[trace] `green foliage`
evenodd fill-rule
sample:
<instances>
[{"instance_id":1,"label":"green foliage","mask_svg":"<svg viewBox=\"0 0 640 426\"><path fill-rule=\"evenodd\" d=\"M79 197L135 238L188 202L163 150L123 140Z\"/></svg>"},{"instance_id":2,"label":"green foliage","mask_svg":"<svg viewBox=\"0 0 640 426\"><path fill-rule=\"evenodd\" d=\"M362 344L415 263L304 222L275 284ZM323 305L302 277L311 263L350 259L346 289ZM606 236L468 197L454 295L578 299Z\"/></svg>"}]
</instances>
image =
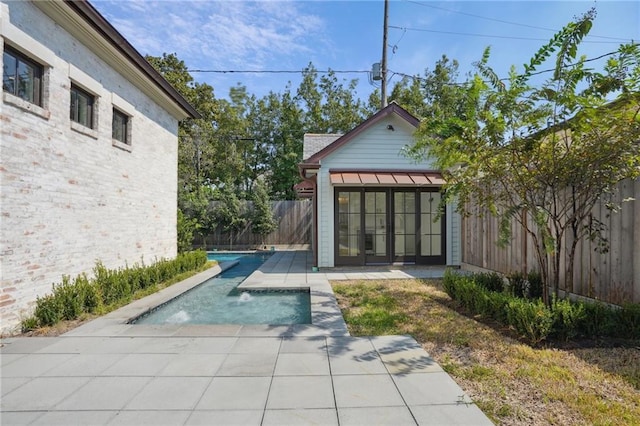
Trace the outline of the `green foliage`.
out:
<instances>
[{"instance_id":1,"label":"green foliage","mask_svg":"<svg viewBox=\"0 0 640 426\"><path fill-rule=\"evenodd\" d=\"M498 292L502 292L504 289L504 282L503 278L500 274L493 272L488 273L479 273L474 276L475 282L482 287L490 291Z\"/></svg>"},{"instance_id":2,"label":"green foliage","mask_svg":"<svg viewBox=\"0 0 640 426\"><path fill-rule=\"evenodd\" d=\"M261 181L257 181L253 193L253 208L251 214L251 223L252 233L262 236L262 245L264 245L264 240L265 236L276 230L278 226L277 222L273 214L273 210L271 204L267 191L266 185Z\"/></svg>"},{"instance_id":3,"label":"green foliage","mask_svg":"<svg viewBox=\"0 0 640 426\"><path fill-rule=\"evenodd\" d=\"M542 298L543 296L543 282L541 274L538 272L532 271L527 274L527 278L529 285L529 298L533 299Z\"/></svg>"},{"instance_id":4,"label":"green foliage","mask_svg":"<svg viewBox=\"0 0 640 426\"><path fill-rule=\"evenodd\" d=\"M34 316L37 320L39 326L50 326L54 325L63 319L63 311L64 307L61 302L60 298L55 296L54 293L43 297L38 297L36 301L36 305L34 313Z\"/></svg>"},{"instance_id":5,"label":"green foliage","mask_svg":"<svg viewBox=\"0 0 640 426\"><path fill-rule=\"evenodd\" d=\"M619 307L615 307L600 303L580 302L555 299L549 307L539 298L527 299L515 294L525 292L527 288L527 283L536 280L536 274L529 275L527 282L522 274L511 274L512 283L519 279L520 284L512 284L502 292L491 291L485 287L487 279L487 274L462 275L446 270L443 282L443 288L449 296L472 314L481 316L511 327L531 344L538 344L551 336L568 341L582 336L589 337L618 337L632 339L640 339L640 304L630 304ZM518 287L522 290L513 290Z\"/></svg>"},{"instance_id":6,"label":"green foliage","mask_svg":"<svg viewBox=\"0 0 640 426\"><path fill-rule=\"evenodd\" d=\"M38 318L34 316L29 316L31 317L24 318L21 322L21 332L24 333L37 329L39 326L39 320Z\"/></svg>"},{"instance_id":7,"label":"green foliage","mask_svg":"<svg viewBox=\"0 0 640 426\"><path fill-rule=\"evenodd\" d=\"M508 281L507 290L510 294L516 297L523 298L529 298L529 283L526 274L519 272L514 272L507 276Z\"/></svg>"},{"instance_id":8,"label":"green foliage","mask_svg":"<svg viewBox=\"0 0 640 426\"><path fill-rule=\"evenodd\" d=\"M531 343L535 345L546 339L553 330L554 320L554 314L541 300L532 301L516 298L512 298L506 306L507 310L507 320L509 325L513 327L518 333L526 338Z\"/></svg>"},{"instance_id":9,"label":"green foliage","mask_svg":"<svg viewBox=\"0 0 640 426\"><path fill-rule=\"evenodd\" d=\"M182 253L191 250L193 243L194 234L197 228L197 220L193 218L186 217L182 210L178 208L177 213L177 249L178 253Z\"/></svg>"},{"instance_id":10,"label":"green foliage","mask_svg":"<svg viewBox=\"0 0 640 426\"><path fill-rule=\"evenodd\" d=\"M580 327L581 334L591 338L596 337L612 335L615 328L615 312L611 307L603 303L593 302L595 303L584 303L585 319Z\"/></svg>"},{"instance_id":11,"label":"green foliage","mask_svg":"<svg viewBox=\"0 0 640 426\"><path fill-rule=\"evenodd\" d=\"M580 333L580 325L586 318L586 311L583 303L574 303L564 299L561 300L555 299L552 306L552 310L554 317L554 328L553 332L561 339L568 340L575 338Z\"/></svg>"},{"instance_id":12,"label":"green foliage","mask_svg":"<svg viewBox=\"0 0 640 426\"><path fill-rule=\"evenodd\" d=\"M149 266L141 265L113 270L108 269L100 262L95 263L93 279L87 278L86 274L80 274L72 282L69 276L62 276L62 283L53 285L53 293L37 298L34 315L22 321L23 332L43 326L52 326L63 320L74 320L83 314L96 312L102 305L115 305L130 301L136 291L146 289L168 280L184 272L195 270L203 266L208 259L205 251L195 251L180 254L174 260L161 260Z\"/></svg>"},{"instance_id":13,"label":"green foliage","mask_svg":"<svg viewBox=\"0 0 640 426\"><path fill-rule=\"evenodd\" d=\"M514 221L524 227L533 241L544 285L539 287L546 302L550 303L545 290L550 286L558 293L561 273L560 265L567 265L565 287L570 289L573 282L573 260L577 243L582 239L599 235L601 228L595 229L590 213L596 202L613 191L621 179L637 177L640 173L640 121L637 117L640 110L639 82L640 70L640 47L636 44L621 46L600 71L586 67L585 58L578 58L578 47L591 28L595 13L589 12L566 26L533 56L520 75L513 68L508 76L498 76L489 65L490 52L487 48L476 66L476 74L453 90L453 103L439 91L433 102L449 113L424 116L416 142L407 152L419 158L431 156L438 169L445 170L447 197L456 200L462 214L475 214L478 210L499 217L501 241L510 241L509 232ZM553 77L541 83L533 80L542 66L555 59ZM575 243L566 247L561 244L567 240Z\"/></svg>"},{"instance_id":14,"label":"green foliage","mask_svg":"<svg viewBox=\"0 0 640 426\"><path fill-rule=\"evenodd\" d=\"M629 304L622 305L622 308L615 311L616 313L614 320L616 325L614 331L618 337L636 339L640 339L640 304Z\"/></svg>"},{"instance_id":15,"label":"green foliage","mask_svg":"<svg viewBox=\"0 0 640 426\"><path fill-rule=\"evenodd\" d=\"M522 272L515 272L507 276L508 283L507 290L510 294L516 297L534 299L542 298L542 282L541 275L536 272L532 271L524 275Z\"/></svg>"},{"instance_id":16,"label":"green foliage","mask_svg":"<svg viewBox=\"0 0 640 426\"><path fill-rule=\"evenodd\" d=\"M200 235L206 247L206 242L205 237L214 231L216 226L215 214L212 207L212 203L214 198L214 192L207 186L197 188L193 191L188 191L184 188L178 192L178 215L177 219L179 252L188 251L192 248L194 234Z\"/></svg>"},{"instance_id":17,"label":"green foliage","mask_svg":"<svg viewBox=\"0 0 640 426\"><path fill-rule=\"evenodd\" d=\"M219 200L214 210L214 214L217 221L222 226L224 230L230 234L229 243L232 248L234 233L241 229L246 224L245 209L245 203L238 198L231 184L227 182L219 189Z\"/></svg>"}]
</instances>

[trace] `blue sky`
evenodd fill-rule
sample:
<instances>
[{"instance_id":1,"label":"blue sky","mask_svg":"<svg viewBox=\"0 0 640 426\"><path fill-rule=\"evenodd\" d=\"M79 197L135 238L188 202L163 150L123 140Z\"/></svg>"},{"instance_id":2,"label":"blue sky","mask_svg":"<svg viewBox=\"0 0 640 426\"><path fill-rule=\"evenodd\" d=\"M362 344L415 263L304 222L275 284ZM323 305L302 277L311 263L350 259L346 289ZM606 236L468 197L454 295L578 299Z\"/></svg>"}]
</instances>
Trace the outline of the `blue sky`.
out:
<instances>
[{"instance_id":1,"label":"blue sky","mask_svg":"<svg viewBox=\"0 0 640 426\"><path fill-rule=\"evenodd\" d=\"M246 1L178 0L89 0L142 54L160 56L163 52L175 53L193 70L237 71L248 70L273 71L299 71L312 62L318 70L366 71L382 57L383 15L384 1ZM459 61L462 74L472 69L472 63L480 58L485 47L490 45L492 50L490 65L504 77L512 64L519 69L559 29L576 16L595 6L598 14L590 34L579 52L591 58L616 50L620 42L640 41L640 1L428 1L391 0L389 4L388 67L391 73L422 74L444 54ZM282 92L290 80L296 89L301 78L299 73L194 73L196 81L212 84L217 98L226 98L230 87L240 83L246 86L249 93L262 97L270 91ZM366 73L339 73L339 78L359 80L357 92L364 100L373 89ZM392 75L389 90L400 75Z\"/></svg>"}]
</instances>

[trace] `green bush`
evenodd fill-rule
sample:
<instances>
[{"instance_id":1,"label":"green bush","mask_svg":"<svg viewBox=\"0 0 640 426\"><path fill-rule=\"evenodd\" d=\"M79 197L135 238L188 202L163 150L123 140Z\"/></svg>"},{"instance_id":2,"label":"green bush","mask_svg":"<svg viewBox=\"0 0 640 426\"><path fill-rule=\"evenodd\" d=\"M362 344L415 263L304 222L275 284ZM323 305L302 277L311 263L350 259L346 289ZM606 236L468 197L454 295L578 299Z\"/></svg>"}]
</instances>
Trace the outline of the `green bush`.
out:
<instances>
[{"instance_id":1,"label":"green bush","mask_svg":"<svg viewBox=\"0 0 640 426\"><path fill-rule=\"evenodd\" d=\"M448 295L454 300L458 300L456 290L458 282L461 280L462 276L454 272L450 269L446 269L443 278L443 288Z\"/></svg>"},{"instance_id":2,"label":"green bush","mask_svg":"<svg viewBox=\"0 0 640 426\"><path fill-rule=\"evenodd\" d=\"M476 283L485 289L490 291L497 292L502 292L504 289L504 282L503 278L500 274L493 272L489 273L480 273L473 276Z\"/></svg>"},{"instance_id":3,"label":"green bush","mask_svg":"<svg viewBox=\"0 0 640 426\"><path fill-rule=\"evenodd\" d=\"M443 287L446 293L468 311L510 326L532 343L537 344L551 335L564 339L569 340L581 335L588 337L604 337L608 336L632 339L640 339L640 304L627 304L621 307L612 307L603 303L575 302L568 300L555 300L550 308L541 301L542 285L540 274L534 272L526 275L515 273L510 275L510 283L503 293L487 289L497 287L497 278L488 274L464 275L448 270L444 274ZM527 288L532 299L525 299L517 296L524 294Z\"/></svg>"},{"instance_id":4,"label":"green bush","mask_svg":"<svg viewBox=\"0 0 640 426\"><path fill-rule=\"evenodd\" d=\"M508 279L507 291L512 295L519 298L536 299L542 298L542 292L543 288L541 275L537 272L532 271L526 274L519 272L512 273L507 277Z\"/></svg>"},{"instance_id":5,"label":"green bush","mask_svg":"<svg viewBox=\"0 0 640 426\"><path fill-rule=\"evenodd\" d=\"M543 297L543 284L542 275L538 272L532 271L527 274L527 280L529 284L529 292L528 297L531 299L539 299Z\"/></svg>"},{"instance_id":6,"label":"green bush","mask_svg":"<svg viewBox=\"0 0 640 426\"><path fill-rule=\"evenodd\" d=\"M62 307L60 304L60 299L51 294L41 297L37 297L36 306L34 313L34 317L37 319L39 326L52 326L62 320Z\"/></svg>"},{"instance_id":7,"label":"green bush","mask_svg":"<svg viewBox=\"0 0 640 426\"><path fill-rule=\"evenodd\" d=\"M31 316L31 317L26 318L21 321L21 332L24 333L31 331L39 327L39 320L35 316Z\"/></svg>"},{"instance_id":8,"label":"green bush","mask_svg":"<svg viewBox=\"0 0 640 426\"><path fill-rule=\"evenodd\" d=\"M510 294L516 297L523 298L528 298L529 294L529 283L527 277L527 275L521 272L514 272L507 276L508 281L507 290Z\"/></svg>"},{"instance_id":9,"label":"green bush","mask_svg":"<svg viewBox=\"0 0 640 426\"><path fill-rule=\"evenodd\" d=\"M585 317L580 325L580 332L587 337L598 337L611 335L615 319L615 313L611 307L603 303L597 302L587 302L583 304L585 313Z\"/></svg>"},{"instance_id":10,"label":"green bush","mask_svg":"<svg viewBox=\"0 0 640 426\"><path fill-rule=\"evenodd\" d=\"M94 312L102 305L111 305L129 301L137 290L143 289L171 279L179 274L200 268L207 262L206 252L198 251L194 252L181 253L174 260L161 260L150 266L142 264L115 270L108 270L99 260L93 270L94 274L94 279L88 279L86 274L78 275L72 282L68 276L63 276L61 284L53 284L53 293L37 299L33 317L24 320L22 326L24 331L41 326L51 326L62 320L70 320L78 318L81 314Z\"/></svg>"},{"instance_id":11,"label":"green bush","mask_svg":"<svg viewBox=\"0 0 640 426\"><path fill-rule=\"evenodd\" d=\"M586 313L583 302L574 302L564 299L562 300L554 300L552 304L552 311L554 320L553 331L555 335L567 341L568 340L576 337L580 333L581 325L586 318Z\"/></svg>"},{"instance_id":12,"label":"green bush","mask_svg":"<svg viewBox=\"0 0 640 426\"><path fill-rule=\"evenodd\" d=\"M520 334L533 344L537 344L546 339L553 329L554 321L554 315L541 300L530 301L517 298L513 298L506 306L508 323Z\"/></svg>"},{"instance_id":13,"label":"green bush","mask_svg":"<svg viewBox=\"0 0 640 426\"><path fill-rule=\"evenodd\" d=\"M507 305L512 298L508 294L504 293L494 293L496 292L490 294L490 298L489 313L490 317L496 321L503 324L507 324Z\"/></svg>"},{"instance_id":14,"label":"green bush","mask_svg":"<svg viewBox=\"0 0 640 426\"><path fill-rule=\"evenodd\" d=\"M77 318L83 311L83 305L84 299L80 293L80 287L72 284L69 276L63 276L61 284L53 286L53 296L58 302L57 306L58 306L60 310L59 314L62 320L69 320Z\"/></svg>"},{"instance_id":15,"label":"green bush","mask_svg":"<svg viewBox=\"0 0 640 426\"><path fill-rule=\"evenodd\" d=\"M615 310L614 319L616 326L613 331L617 337L636 339L640 339L640 304L629 304L631 303L623 305L620 309Z\"/></svg>"}]
</instances>

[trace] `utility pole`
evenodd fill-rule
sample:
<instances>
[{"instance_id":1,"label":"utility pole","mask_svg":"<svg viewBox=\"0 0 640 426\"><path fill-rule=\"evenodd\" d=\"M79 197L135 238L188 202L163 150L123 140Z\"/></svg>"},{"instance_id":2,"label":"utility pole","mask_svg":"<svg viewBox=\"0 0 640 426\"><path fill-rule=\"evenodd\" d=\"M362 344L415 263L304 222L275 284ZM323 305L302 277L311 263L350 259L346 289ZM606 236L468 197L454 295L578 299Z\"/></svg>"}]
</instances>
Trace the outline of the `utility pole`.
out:
<instances>
[{"instance_id":1,"label":"utility pole","mask_svg":"<svg viewBox=\"0 0 640 426\"><path fill-rule=\"evenodd\" d=\"M383 38L383 48L382 52L381 73L381 107L384 108L387 106L387 95L386 91L387 81L387 48L388 18L388 0L385 0L384 7L384 15Z\"/></svg>"}]
</instances>

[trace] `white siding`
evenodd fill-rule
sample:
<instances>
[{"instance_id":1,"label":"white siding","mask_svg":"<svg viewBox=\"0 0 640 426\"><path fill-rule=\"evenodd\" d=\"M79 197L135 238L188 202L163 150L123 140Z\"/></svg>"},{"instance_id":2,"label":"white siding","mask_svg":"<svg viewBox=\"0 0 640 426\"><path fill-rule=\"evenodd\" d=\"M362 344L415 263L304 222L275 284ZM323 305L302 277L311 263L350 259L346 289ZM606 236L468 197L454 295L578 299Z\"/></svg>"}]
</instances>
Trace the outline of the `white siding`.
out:
<instances>
[{"instance_id":1,"label":"white siding","mask_svg":"<svg viewBox=\"0 0 640 426\"><path fill-rule=\"evenodd\" d=\"M402 154L403 147L412 144L414 127L395 115L391 115L365 131L334 152L322 159L318 179L318 262L321 267L334 267L334 186L330 184L329 169L378 169L429 170L433 169L432 163L427 160L416 162ZM450 206L447 211L447 265L460 265L460 217ZM387 125L393 125L394 131L387 129Z\"/></svg>"},{"instance_id":2,"label":"white siding","mask_svg":"<svg viewBox=\"0 0 640 426\"><path fill-rule=\"evenodd\" d=\"M36 297L48 293L64 274L74 276L83 272L90 272L98 259L111 269L142 261L150 264L157 258L173 258L176 254L177 120L77 40L72 37L30 2L0 3L0 41L10 44L47 66L44 108L28 113L16 98L3 93L0 112L2 165L0 169L0 225L1 265L0 311L3 333L12 331L32 308ZM96 93L98 99L97 126L93 131L78 132L69 119L71 80ZM111 135L112 109L114 105L132 115L131 150L113 147Z\"/></svg>"}]
</instances>

